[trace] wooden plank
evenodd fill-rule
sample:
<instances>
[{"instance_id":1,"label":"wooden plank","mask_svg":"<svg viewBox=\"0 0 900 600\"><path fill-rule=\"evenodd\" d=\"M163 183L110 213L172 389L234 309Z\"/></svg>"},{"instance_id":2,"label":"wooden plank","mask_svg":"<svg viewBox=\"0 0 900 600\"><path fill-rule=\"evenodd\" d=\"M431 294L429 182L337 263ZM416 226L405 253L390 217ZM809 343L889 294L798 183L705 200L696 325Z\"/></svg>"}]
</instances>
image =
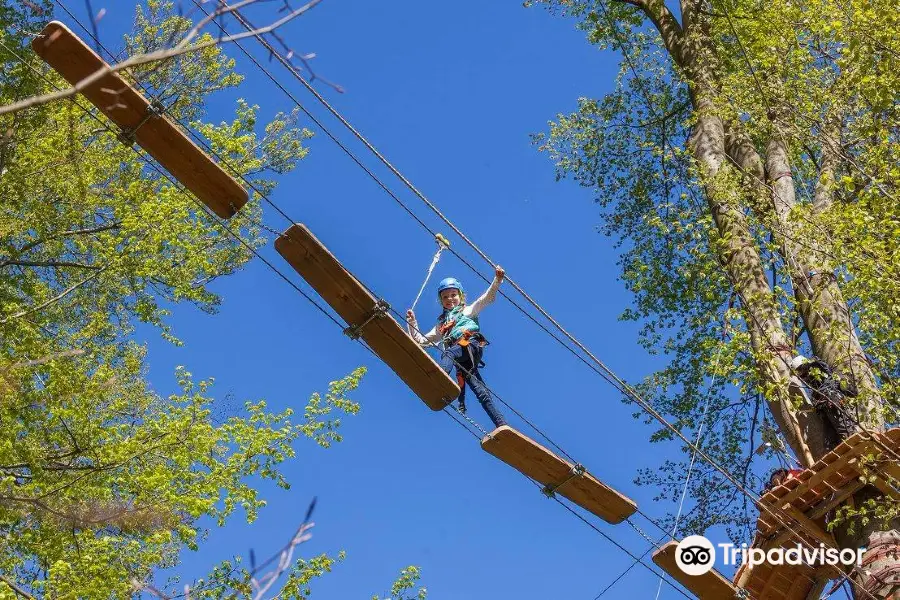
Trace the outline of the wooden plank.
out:
<instances>
[{"instance_id":1,"label":"wooden plank","mask_svg":"<svg viewBox=\"0 0 900 600\"><path fill-rule=\"evenodd\" d=\"M882 463L881 467L890 477L899 482L900 482L900 466L895 461L891 460L884 463Z\"/></svg>"},{"instance_id":2,"label":"wooden plank","mask_svg":"<svg viewBox=\"0 0 900 600\"><path fill-rule=\"evenodd\" d=\"M765 563L751 569L746 565L741 566L735 576L736 586L747 591L753 600L805 600L808 593L818 585L815 571L806 565L800 566L786 565L776 566Z\"/></svg>"},{"instance_id":3,"label":"wooden plank","mask_svg":"<svg viewBox=\"0 0 900 600\"><path fill-rule=\"evenodd\" d=\"M807 480L800 482L789 492L778 497L770 492L764 495L761 500L770 504L791 502L802 495L822 481L826 479L848 464L847 463L858 455L864 452L868 445L864 443L856 444L838 459L826 465L819 471L812 474Z\"/></svg>"},{"instance_id":4,"label":"wooden plank","mask_svg":"<svg viewBox=\"0 0 900 600\"><path fill-rule=\"evenodd\" d=\"M482 439L481 445L484 450L533 479L547 486L556 486L566 482L556 492L610 523L618 524L636 511L636 504L630 499L602 483L586 471L583 475L572 477L573 464L559 457L549 450L509 426L504 425L496 429Z\"/></svg>"},{"instance_id":5,"label":"wooden plank","mask_svg":"<svg viewBox=\"0 0 900 600\"><path fill-rule=\"evenodd\" d=\"M900 450L900 427L895 427L882 434L883 437L886 438L885 443L890 447L895 450Z\"/></svg>"},{"instance_id":6,"label":"wooden plank","mask_svg":"<svg viewBox=\"0 0 900 600\"><path fill-rule=\"evenodd\" d=\"M377 300L327 249L304 225L295 224L276 240L275 248L282 256L350 326L362 325L375 309ZM460 391L457 385L434 360L388 313L372 320L361 330L361 337L378 356L433 410L440 410L458 397Z\"/></svg>"},{"instance_id":7,"label":"wooden plank","mask_svg":"<svg viewBox=\"0 0 900 600\"><path fill-rule=\"evenodd\" d=\"M823 517L832 509L843 502L862 487L865 485L862 482L856 481L843 489L839 494L828 501L818 506L807 516L811 519L815 520ZM764 549L779 547L786 541L795 535L790 530L784 529L773 539L764 544Z\"/></svg>"},{"instance_id":8,"label":"wooden plank","mask_svg":"<svg viewBox=\"0 0 900 600\"><path fill-rule=\"evenodd\" d=\"M146 121L135 133L135 141L179 181L219 216L226 219L232 216L247 202L248 195L239 183L219 166L167 117L157 116ZM32 42L33 50L66 80L73 85L108 65L104 60L62 23L53 20ZM151 103L118 73L109 73L80 91L83 95L121 129L128 131L138 126L146 116Z\"/></svg>"},{"instance_id":9,"label":"wooden plank","mask_svg":"<svg viewBox=\"0 0 900 600\"><path fill-rule=\"evenodd\" d=\"M770 593L779 577L777 570L773 567L769 572L764 584L758 591L752 588L748 589L753 597L759 600L769 600L774 596Z\"/></svg>"},{"instance_id":10,"label":"wooden plank","mask_svg":"<svg viewBox=\"0 0 900 600\"><path fill-rule=\"evenodd\" d=\"M830 579L830 577L828 573L823 574L817 571L814 577L814 582L808 591L806 597L802 600L819 600L824 590Z\"/></svg>"},{"instance_id":11,"label":"wooden plank","mask_svg":"<svg viewBox=\"0 0 900 600\"><path fill-rule=\"evenodd\" d=\"M717 570L713 569L703 575L696 576L688 575L679 568L676 562L676 554L677 542L671 541L654 552L651 560L700 600L729 600L737 597L738 589L729 580L720 574Z\"/></svg>"},{"instance_id":12,"label":"wooden plank","mask_svg":"<svg viewBox=\"0 0 900 600\"><path fill-rule=\"evenodd\" d=\"M794 577L791 585L786 593L786 597L791 600L804 600L808 594L809 590L816 584L816 580L799 573Z\"/></svg>"},{"instance_id":13,"label":"wooden plank","mask_svg":"<svg viewBox=\"0 0 900 600\"><path fill-rule=\"evenodd\" d=\"M882 493L891 498L896 502L900 502L900 492L897 490L881 477L876 475L872 482Z\"/></svg>"},{"instance_id":14,"label":"wooden plank","mask_svg":"<svg viewBox=\"0 0 900 600\"><path fill-rule=\"evenodd\" d=\"M801 526L793 528L800 533L813 536L828 547L835 548L837 545L832 535L824 530L820 525L793 507L789 506L785 506L784 511Z\"/></svg>"},{"instance_id":15,"label":"wooden plank","mask_svg":"<svg viewBox=\"0 0 900 600\"><path fill-rule=\"evenodd\" d=\"M752 570L748 564L745 563L740 566L735 574L734 581L735 586L741 589L747 589L749 581L751 580L753 575Z\"/></svg>"}]
</instances>

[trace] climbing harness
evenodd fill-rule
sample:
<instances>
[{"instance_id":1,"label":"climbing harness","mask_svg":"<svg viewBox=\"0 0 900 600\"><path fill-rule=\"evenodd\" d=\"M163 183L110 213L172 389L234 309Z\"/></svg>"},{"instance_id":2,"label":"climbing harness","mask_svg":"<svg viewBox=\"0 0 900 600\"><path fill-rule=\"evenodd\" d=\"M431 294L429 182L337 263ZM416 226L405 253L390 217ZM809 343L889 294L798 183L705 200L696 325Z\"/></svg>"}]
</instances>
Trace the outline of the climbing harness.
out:
<instances>
[{"instance_id":1,"label":"climbing harness","mask_svg":"<svg viewBox=\"0 0 900 600\"><path fill-rule=\"evenodd\" d=\"M435 240L438 246L438 248L427 271L426 276L416 297L411 306L411 310L414 310L416 305L420 298L432 274L434 269L438 263L442 252L450 248L450 242L441 234L439 233L435 235Z\"/></svg>"}]
</instances>

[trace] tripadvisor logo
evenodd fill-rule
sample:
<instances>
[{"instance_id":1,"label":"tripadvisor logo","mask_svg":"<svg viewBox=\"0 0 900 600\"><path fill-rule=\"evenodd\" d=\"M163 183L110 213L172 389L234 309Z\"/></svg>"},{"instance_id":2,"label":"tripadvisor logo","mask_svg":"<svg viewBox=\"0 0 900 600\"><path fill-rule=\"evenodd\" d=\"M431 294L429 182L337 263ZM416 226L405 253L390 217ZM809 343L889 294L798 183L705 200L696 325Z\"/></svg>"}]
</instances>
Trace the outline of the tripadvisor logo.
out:
<instances>
[{"instance_id":1,"label":"tripadvisor logo","mask_svg":"<svg viewBox=\"0 0 900 600\"><path fill-rule=\"evenodd\" d=\"M712 543L705 537L696 535L692 535L681 540L677 546L675 556L677 566L685 573L689 575L696 576L703 575L712 569L715 561L715 549Z\"/></svg>"},{"instance_id":2,"label":"tripadvisor logo","mask_svg":"<svg viewBox=\"0 0 900 600\"><path fill-rule=\"evenodd\" d=\"M820 544L819 547L809 547L802 544L787 548L782 547L765 550L761 548L748 547L745 543L739 547L729 543L718 543L723 565L747 565L751 567L764 564L777 565L797 565L806 564L814 566L833 566L840 565L861 566L865 549L837 549ZM677 546L675 556L677 566L686 574L696 576L705 574L713 568L717 550L705 536L692 535L681 540Z\"/></svg>"}]
</instances>

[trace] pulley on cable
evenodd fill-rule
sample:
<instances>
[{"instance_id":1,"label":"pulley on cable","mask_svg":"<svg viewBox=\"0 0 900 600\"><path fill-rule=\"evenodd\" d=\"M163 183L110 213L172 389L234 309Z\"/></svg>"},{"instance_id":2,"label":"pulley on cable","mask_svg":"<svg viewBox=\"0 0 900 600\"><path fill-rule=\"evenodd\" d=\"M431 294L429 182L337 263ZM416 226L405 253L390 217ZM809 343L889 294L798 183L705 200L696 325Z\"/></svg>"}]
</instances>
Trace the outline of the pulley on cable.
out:
<instances>
[{"instance_id":1,"label":"pulley on cable","mask_svg":"<svg viewBox=\"0 0 900 600\"><path fill-rule=\"evenodd\" d=\"M79 91L106 116L121 129L120 140L129 145L135 142L222 219L232 217L248 200L248 192L170 120L164 114L165 108L157 103L148 101L144 96L117 73L82 40L61 22L51 21L32 42L32 48L39 56L73 86L91 81Z\"/></svg>"}]
</instances>

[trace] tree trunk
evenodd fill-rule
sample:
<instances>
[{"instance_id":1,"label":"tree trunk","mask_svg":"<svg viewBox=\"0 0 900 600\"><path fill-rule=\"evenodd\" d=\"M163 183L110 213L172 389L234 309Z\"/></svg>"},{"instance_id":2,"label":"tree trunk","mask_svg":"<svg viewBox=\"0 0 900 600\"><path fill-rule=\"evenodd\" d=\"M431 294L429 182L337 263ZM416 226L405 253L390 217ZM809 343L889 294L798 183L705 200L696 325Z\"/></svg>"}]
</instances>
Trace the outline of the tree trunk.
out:
<instances>
[{"instance_id":1,"label":"tree trunk","mask_svg":"<svg viewBox=\"0 0 900 600\"><path fill-rule=\"evenodd\" d=\"M868 535L867 551L863 558L861 573L853 577L858 588L855 592L858 599L866 599L873 598L888 600L900 600L900 533L896 528L882 532L873 532Z\"/></svg>"},{"instance_id":2,"label":"tree trunk","mask_svg":"<svg viewBox=\"0 0 900 600\"><path fill-rule=\"evenodd\" d=\"M786 150L781 140L771 140L767 149L765 170L771 183L772 230L782 249L782 253L792 281L800 315L805 325L814 354L821 358L842 376L852 380L861 394L860 402L856 403L854 418L867 428L882 429L883 423L878 407L879 396L875 377L862 349L848 308L830 265L814 238L807 236L802 240L790 217L796 203L795 189Z\"/></svg>"},{"instance_id":3,"label":"tree trunk","mask_svg":"<svg viewBox=\"0 0 900 600\"><path fill-rule=\"evenodd\" d=\"M801 244L789 218L796 201L790 167L784 146L776 141L768 145L765 167L749 139L738 134L726 136L725 127L715 108L715 57L706 31L695 0L681 0L682 14L691 18L683 22L680 33L674 26L660 27L661 22L672 17L665 6L645 0L625 0L641 8L659 30L672 60L686 73L696 122L687 146L700 169L709 208L723 245L713 249L741 299L763 392L774 420L800 462L808 466L824 453L823 420L813 411L797 412L790 402L803 406L806 398L789 365L796 351L785 332L757 249L741 205L725 159L729 158L762 184L768 172L773 187L767 202L754 201L760 194L749 193L750 204L778 239L795 288L800 314L808 331L814 353L840 373L851 378L861 393L859 420L868 427L882 427L876 379L862 349L845 300L820 247ZM900 600L900 524L896 520L887 527L872 520L865 525L857 518L852 536L846 524L834 532L840 548L867 547L862 568L851 572L857 598ZM829 181L837 170L836 138L823 145L823 159L813 212L823 211L831 200ZM854 495L855 506L882 494L868 485ZM834 121L822 133L835 137Z\"/></svg>"},{"instance_id":4,"label":"tree trunk","mask_svg":"<svg viewBox=\"0 0 900 600\"><path fill-rule=\"evenodd\" d=\"M722 121L699 110L698 122L689 141L689 147L702 170L708 205L719 232L728 243L720 255L723 266L741 297L761 380L778 392L779 401L768 401L769 408L779 428L800 460L807 466L824 454L823 422L814 411L797 413L791 409L788 397L802 397L802 392L789 368L789 361L795 351L783 329L759 255L745 218L736 201L729 198L728 185L716 185L727 178L728 163L723 162L726 150L726 137ZM776 173L771 198L776 227L772 228L781 243L792 279L806 283L797 287L798 305L816 354L837 369L852 369L861 356L866 370L855 369L855 380L861 389L876 389L874 378L857 339L846 305L834 277L808 277L812 260L823 255L804 247L790 232L788 215L795 201L792 179L783 149L770 146L765 170ZM853 535L847 525L838 528L834 535L840 548L867 547L862 568L851 572L855 596L861 599L900 600L900 535L897 522L886 528L871 522L866 528L855 518ZM728 150L739 165L753 162L755 154L758 172L762 175L762 166L753 148L730 139ZM881 493L868 485L854 496L855 506L861 506L867 499L880 497ZM877 415L877 395L869 392L864 416ZM843 340L827 333L839 325L845 333Z\"/></svg>"},{"instance_id":5,"label":"tree trunk","mask_svg":"<svg viewBox=\"0 0 900 600\"><path fill-rule=\"evenodd\" d=\"M803 436L807 418L803 413L798 414L792 405L792 397L799 404L804 399L795 392L797 386L791 386L791 373L784 361L772 360L772 349L791 349L790 341L785 333L754 241L750 232L746 218L733 197L734 188L729 183L729 167L723 164L725 156L725 140L723 122L708 110L712 103L703 99L701 94L696 94L699 118L687 144L701 169L708 205L724 246L718 252L722 264L742 300L761 383L770 390L765 395L771 414L799 461L806 466L813 464L813 456Z\"/></svg>"}]
</instances>

